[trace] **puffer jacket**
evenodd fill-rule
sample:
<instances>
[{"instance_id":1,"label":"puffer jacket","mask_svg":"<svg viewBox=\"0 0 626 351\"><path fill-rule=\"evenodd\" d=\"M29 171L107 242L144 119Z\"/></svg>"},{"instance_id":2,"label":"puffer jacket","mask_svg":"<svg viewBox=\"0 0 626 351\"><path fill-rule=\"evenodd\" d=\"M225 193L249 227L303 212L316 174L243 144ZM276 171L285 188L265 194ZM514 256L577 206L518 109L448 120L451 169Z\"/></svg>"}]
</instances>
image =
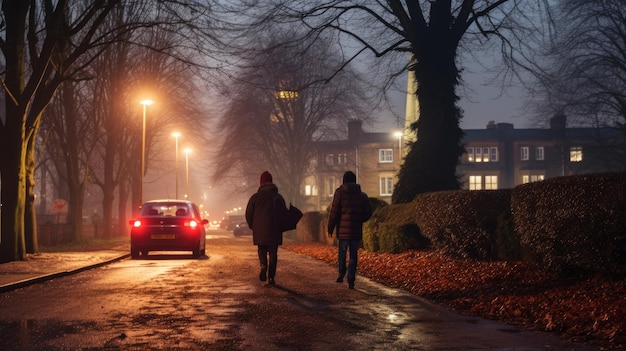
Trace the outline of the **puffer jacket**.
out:
<instances>
[{"instance_id":1,"label":"puffer jacket","mask_svg":"<svg viewBox=\"0 0 626 351\"><path fill-rule=\"evenodd\" d=\"M343 183L335 192L330 210L328 224L328 233L333 233L337 227L337 238L341 240L362 240L362 224L372 216L372 209L367 195L361 191L360 185L355 183Z\"/></svg>"},{"instance_id":2,"label":"puffer jacket","mask_svg":"<svg viewBox=\"0 0 626 351\"><path fill-rule=\"evenodd\" d=\"M282 245L282 232L278 223L278 218L285 215L287 211L284 199L278 192L277 186L272 183L263 183L259 188L257 192L251 196L247 205L245 214L246 220L253 233L253 245Z\"/></svg>"}]
</instances>

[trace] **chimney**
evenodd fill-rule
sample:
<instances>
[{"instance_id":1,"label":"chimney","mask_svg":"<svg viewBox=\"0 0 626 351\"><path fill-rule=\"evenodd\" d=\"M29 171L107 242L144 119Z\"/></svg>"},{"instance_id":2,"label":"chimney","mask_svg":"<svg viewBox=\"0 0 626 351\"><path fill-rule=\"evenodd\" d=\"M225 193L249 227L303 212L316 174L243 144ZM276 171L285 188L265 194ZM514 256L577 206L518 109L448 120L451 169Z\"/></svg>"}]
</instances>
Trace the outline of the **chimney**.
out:
<instances>
[{"instance_id":1,"label":"chimney","mask_svg":"<svg viewBox=\"0 0 626 351\"><path fill-rule=\"evenodd\" d=\"M550 120L550 129L554 129L563 130L566 128L566 116L562 113L556 113Z\"/></svg>"},{"instance_id":2,"label":"chimney","mask_svg":"<svg viewBox=\"0 0 626 351\"><path fill-rule=\"evenodd\" d=\"M359 136L363 133L362 126L362 121L358 120L352 120L348 122L348 137L349 141L356 142Z\"/></svg>"}]
</instances>

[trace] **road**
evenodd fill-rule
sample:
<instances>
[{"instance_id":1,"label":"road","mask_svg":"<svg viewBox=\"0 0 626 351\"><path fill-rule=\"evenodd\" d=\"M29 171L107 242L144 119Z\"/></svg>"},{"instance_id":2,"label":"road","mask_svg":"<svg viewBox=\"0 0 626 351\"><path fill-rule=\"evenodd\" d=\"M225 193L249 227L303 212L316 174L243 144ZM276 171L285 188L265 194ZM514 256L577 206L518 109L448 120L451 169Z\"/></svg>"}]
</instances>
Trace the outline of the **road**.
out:
<instances>
[{"instance_id":1,"label":"road","mask_svg":"<svg viewBox=\"0 0 626 351\"><path fill-rule=\"evenodd\" d=\"M276 286L259 281L256 251L249 237L234 238L230 232L211 232L207 239L207 256L196 260L186 253L153 253L146 259L127 259L102 267L9 292L0 296L0 349L5 350L443 350L597 350L591 346L568 343L551 335L526 331L492 321L458 315L401 291L388 288L358 276L355 290L347 289L346 285L335 283L335 267L314 259L280 249Z\"/></svg>"}]
</instances>

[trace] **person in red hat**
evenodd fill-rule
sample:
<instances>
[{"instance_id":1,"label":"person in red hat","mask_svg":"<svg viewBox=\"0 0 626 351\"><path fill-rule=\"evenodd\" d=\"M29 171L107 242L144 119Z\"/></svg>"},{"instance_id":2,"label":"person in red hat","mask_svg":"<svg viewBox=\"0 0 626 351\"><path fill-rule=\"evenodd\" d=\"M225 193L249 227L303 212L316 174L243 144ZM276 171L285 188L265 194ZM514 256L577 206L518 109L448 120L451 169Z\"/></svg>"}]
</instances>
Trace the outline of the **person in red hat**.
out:
<instances>
[{"instance_id":1,"label":"person in red hat","mask_svg":"<svg viewBox=\"0 0 626 351\"><path fill-rule=\"evenodd\" d=\"M258 246L258 254L261 270L258 278L262 281L268 280L269 284L275 284L275 277L278 257L277 256L278 246L282 244L282 231L278 220L286 215L288 211L284 199L278 192L278 188L273 182L272 176L267 170L260 175L260 185L257 192L251 196L247 205L245 214L246 220L253 233L253 244Z\"/></svg>"}]
</instances>

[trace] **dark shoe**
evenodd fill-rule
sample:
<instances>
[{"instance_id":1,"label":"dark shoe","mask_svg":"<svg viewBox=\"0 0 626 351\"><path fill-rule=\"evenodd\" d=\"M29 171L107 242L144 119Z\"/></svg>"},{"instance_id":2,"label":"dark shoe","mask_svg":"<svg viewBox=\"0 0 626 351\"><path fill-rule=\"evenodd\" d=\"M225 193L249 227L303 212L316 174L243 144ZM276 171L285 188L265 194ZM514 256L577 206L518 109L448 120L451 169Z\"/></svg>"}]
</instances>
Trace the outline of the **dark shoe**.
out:
<instances>
[{"instance_id":1,"label":"dark shoe","mask_svg":"<svg viewBox=\"0 0 626 351\"><path fill-rule=\"evenodd\" d=\"M344 273L340 273L336 281L338 283L342 283L343 281L344 275L345 277L345 271Z\"/></svg>"},{"instance_id":2,"label":"dark shoe","mask_svg":"<svg viewBox=\"0 0 626 351\"><path fill-rule=\"evenodd\" d=\"M354 282L349 282L348 288L350 289L354 289Z\"/></svg>"},{"instance_id":3,"label":"dark shoe","mask_svg":"<svg viewBox=\"0 0 626 351\"><path fill-rule=\"evenodd\" d=\"M266 281L267 279L266 275L267 271L267 269L266 268L262 268L260 273L259 276L260 281Z\"/></svg>"},{"instance_id":4,"label":"dark shoe","mask_svg":"<svg viewBox=\"0 0 626 351\"><path fill-rule=\"evenodd\" d=\"M275 282L274 278L269 278L269 280L268 284L270 285L274 285L275 283Z\"/></svg>"}]
</instances>

